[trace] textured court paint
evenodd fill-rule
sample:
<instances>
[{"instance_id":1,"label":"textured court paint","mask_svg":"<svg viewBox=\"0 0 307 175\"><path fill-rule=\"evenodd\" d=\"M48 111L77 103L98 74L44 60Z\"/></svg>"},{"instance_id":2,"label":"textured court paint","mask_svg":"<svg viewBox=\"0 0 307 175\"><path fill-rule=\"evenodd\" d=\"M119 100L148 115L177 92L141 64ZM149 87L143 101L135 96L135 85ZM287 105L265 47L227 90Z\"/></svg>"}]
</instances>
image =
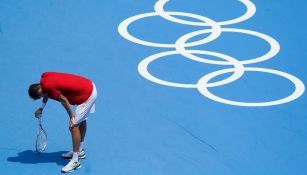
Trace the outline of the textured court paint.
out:
<instances>
[{"instance_id":1,"label":"textured court paint","mask_svg":"<svg viewBox=\"0 0 307 175\"><path fill-rule=\"evenodd\" d=\"M82 161L83 167L74 174L84 174L133 175L137 174L156 175L197 175L210 174L215 175L250 174L259 175L270 174L305 175L307 162L307 127L306 94L292 102L272 107L256 108L245 108L221 104L203 97L195 90L183 89L161 86L146 80L140 76L137 70L138 63L149 55L168 50L159 48L149 49L127 41L118 34L117 29L120 22L131 16L152 11L157 0L136 1L124 0L100 1L96 0L38 1L1 0L0 5L0 55L1 77L0 93L1 97L0 148L0 169L2 174L12 175L27 174L60 174L60 169L67 162L59 157L62 152L70 148L70 140L67 114L60 104L51 101L47 104L42 122L48 134L48 147L45 154L39 157L33 153L38 122L32 117L35 110L40 104L29 99L26 91L29 84L39 80L40 73L44 71L61 71L79 74L94 80L99 92L95 115L89 119L89 128L86 146L88 158ZM236 27L261 32L275 39L280 43L281 51L274 59L256 64L261 67L284 71L299 78L305 83L307 82L306 61L306 44L307 36L303 34L307 29L306 12L307 2L302 0L293 1L254 0L258 11L252 18L234 26ZM274 94L278 98L288 94L292 84L280 77L263 73L247 72L246 77L242 77L235 83L215 89L216 93L228 99L250 100ZM199 0L187 1L179 0L169 2L164 8L199 14L220 21L240 16L245 13L244 7L239 1L227 0L220 1L212 0ZM163 75L164 80L195 83L203 75L222 68L220 67L203 67L190 60L186 60L189 64L174 64L178 55L171 55L167 61L157 62L149 67L150 73ZM252 55L261 55L267 47L256 47L255 42L249 42L257 39L240 37L240 42L236 42L238 36L224 34L216 41L205 46L210 50L245 59ZM134 23L131 31L133 35L157 42L173 43L176 37L194 30L183 26L167 23L168 30L162 30L161 21L157 17L150 23ZM243 54L240 49L252 49L250 53ZM274 84L268 86L273 80Z\"/></svg>"}]
</instances>

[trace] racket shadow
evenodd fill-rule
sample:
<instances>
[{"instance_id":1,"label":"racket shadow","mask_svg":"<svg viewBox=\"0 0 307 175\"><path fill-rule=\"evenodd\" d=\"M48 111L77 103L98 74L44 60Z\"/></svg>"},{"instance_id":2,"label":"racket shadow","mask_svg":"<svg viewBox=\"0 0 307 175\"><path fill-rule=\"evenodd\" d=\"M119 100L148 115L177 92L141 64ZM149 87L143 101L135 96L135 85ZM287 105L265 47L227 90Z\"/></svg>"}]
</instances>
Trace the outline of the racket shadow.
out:
<instances>
[{"instance_id":1,"label":"racket shadow","mask_svg":"<svg viewBox=\"0 0 307 175\"><path fill-rule=\"evenodd\" d=\"M61 154L65 153L65 151L52 152L39 154L32 150L28 150L20 152L19 152L17 156L13 157L8 157L6 161L19 163L26 164L31 164L48 163L55 163L58 165L63 166L67 164L67 160L61 158Z\"/></svg>"}]
</instances>

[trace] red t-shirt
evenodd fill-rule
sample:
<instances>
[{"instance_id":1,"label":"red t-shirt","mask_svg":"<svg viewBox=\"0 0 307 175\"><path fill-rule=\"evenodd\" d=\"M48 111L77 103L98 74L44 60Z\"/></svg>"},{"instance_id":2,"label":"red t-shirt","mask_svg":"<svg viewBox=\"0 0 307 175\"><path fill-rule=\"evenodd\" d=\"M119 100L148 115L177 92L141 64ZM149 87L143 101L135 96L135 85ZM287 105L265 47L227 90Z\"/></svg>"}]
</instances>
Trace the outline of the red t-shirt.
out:
<instances>
[{"instance_id":1,"label":"red t-shirt","mask_svg":"<svg viewBox=\"0 0 307 175\"><path fill-rule=\"evenodd\" d=\"M50 99L58 100L58 98L61 94L65 96L68 100L70 104L74 105L78 105L83 103L87 101L87 100L90 96L93 90L93 88L92 81L83 77L75 75L63 73L51 72L44 72L41 77L40 84L42 88L43 93L47 93Z\"/></svg>"}]
</instances>

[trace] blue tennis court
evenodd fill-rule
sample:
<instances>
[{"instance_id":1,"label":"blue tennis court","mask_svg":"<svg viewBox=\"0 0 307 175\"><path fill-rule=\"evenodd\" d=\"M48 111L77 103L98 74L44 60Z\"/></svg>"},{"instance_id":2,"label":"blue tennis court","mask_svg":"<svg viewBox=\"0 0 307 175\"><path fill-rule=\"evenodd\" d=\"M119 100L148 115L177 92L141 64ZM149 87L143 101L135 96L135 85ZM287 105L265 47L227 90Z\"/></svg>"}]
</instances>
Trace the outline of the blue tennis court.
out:
<instances>
[{"instance_id":1,"label":"blue tennis court","mask_svg":"<svg viewBox=\"0 0 307 175\"><path fill-rule=\"evenodd\" d=\"M86 77L94 81L98 91L96 111L88 120L88 129L85 144L87 158L81 161L82 167L73 174L141 175L305 175L307 171L307 104L305 88L307 80L306 61L307 2L303 0L290 1L278 0L148 0L144 1L120 0L105 1L93 0L62 1L39 0L0 0L0 62L1 68L0 103L1 119L0 166L1 174L12 175L48 174L52 175L61 173L61 169L69 161L61 158L61 154L71 149L71 138L68 126L69 119L65 110L60 103L50 100L44 110L42 123L48 135L48 145L46 151L39 155L35 152L35 142L38 126L34 113L42 102L30 100L27 90L30 84L38 82L42 73L48 71L72 73Z\"/></svg>"}]
</instances>

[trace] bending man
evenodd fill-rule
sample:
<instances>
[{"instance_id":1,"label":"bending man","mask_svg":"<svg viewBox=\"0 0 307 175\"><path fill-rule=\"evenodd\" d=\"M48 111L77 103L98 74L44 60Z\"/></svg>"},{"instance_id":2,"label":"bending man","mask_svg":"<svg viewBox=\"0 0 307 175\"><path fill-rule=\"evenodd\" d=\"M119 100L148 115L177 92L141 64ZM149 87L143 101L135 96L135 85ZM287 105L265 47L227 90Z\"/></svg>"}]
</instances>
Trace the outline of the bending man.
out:
<instances>
[{"instance_id":1,"label":"bending man","mask_svg":"<svg viewBox=\"0 0 307 175\"><path fill-rule=\"evenodd\" d=\"M68 114L69 118L69 128L71 133L73 149L69 152L61 155L64 158L71 158L68 164L62 168L62 172L71 172L81 167L79 159L85 158L85 152L83 146L87 126L86 121L90 113L95 113L95 103L97 95L96 87L92 81L83 77L75 75L63 73L51 72L44 72L41 77L40 83L34 84L30 86L28 91L31 98L35 100L39 99L43 97L42 103L42 107L38 108L35 113L35 117L40 117L47 102L49 98L60 102L66 110ZM77 105L75 112L72 111L71 105Z\"/></svg>"}]
</instances>

